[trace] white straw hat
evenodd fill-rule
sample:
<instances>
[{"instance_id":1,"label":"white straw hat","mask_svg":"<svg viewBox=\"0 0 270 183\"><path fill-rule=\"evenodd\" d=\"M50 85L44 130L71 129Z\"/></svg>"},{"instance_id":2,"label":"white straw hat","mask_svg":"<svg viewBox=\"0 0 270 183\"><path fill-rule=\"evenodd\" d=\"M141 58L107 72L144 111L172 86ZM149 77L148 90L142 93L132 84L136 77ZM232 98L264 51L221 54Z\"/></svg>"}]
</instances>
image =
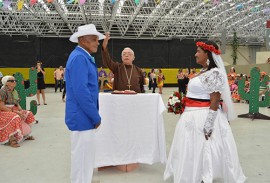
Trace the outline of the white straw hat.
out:
<instances>
[{"instance_id":1,"label":"white straw hat","mask_svg":"<svg viewBox=\"0 0 270 183\"><path fill-rule=\"evenodd\" d=\"M72 42L77 43L78 43L78 37L84 36L87 35L94 35L98 36L99 40L101 40L105 38L105 36L96 30L96 28L94 24L89 24L87 25L79 26L78 29L78 31L73 34L73 36L72 34L69 40Z\"/></svg>"}]
</instances>

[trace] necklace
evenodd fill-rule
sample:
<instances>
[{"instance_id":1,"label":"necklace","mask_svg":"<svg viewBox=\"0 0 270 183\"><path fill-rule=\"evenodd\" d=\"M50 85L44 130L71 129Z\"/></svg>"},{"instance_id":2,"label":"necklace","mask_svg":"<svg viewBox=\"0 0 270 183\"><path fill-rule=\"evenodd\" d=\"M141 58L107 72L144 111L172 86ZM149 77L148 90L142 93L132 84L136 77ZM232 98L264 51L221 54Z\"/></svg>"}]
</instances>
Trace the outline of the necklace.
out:
<instances>
[{"instance_id":1,"label":"necklace","mask_svg":"<svg viewBox=\"0 0 270 183\"><path fill-rule=\"evenodd\" d=\"M130 87L132 86L130 83L133 69L133 65L132 64L131 71L129 78L127 72L125 65L124 66L124 67L127 79L128 83L128 85L127 85L129 88L130 91Z\"/></svg>"}]
</instances>

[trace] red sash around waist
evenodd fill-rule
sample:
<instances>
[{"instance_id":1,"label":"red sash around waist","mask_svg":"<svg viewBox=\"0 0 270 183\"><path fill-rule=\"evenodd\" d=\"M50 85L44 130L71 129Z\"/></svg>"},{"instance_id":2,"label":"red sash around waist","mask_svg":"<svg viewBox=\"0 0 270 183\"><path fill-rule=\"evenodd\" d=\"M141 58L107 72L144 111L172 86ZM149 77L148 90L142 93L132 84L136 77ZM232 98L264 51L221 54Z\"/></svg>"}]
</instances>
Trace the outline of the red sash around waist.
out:
<instances>
[{"instance_id":1,"label":"red sash around waist","mask_svg":"<svg viewBox=\"0 0 270 183\"><path fill-rule=\"evenodd\" d=\"M209 107L210 105L210 100L206 99L196 99L184 97L182 100L182 112L184 111L185 107ZM220 105L222 106L222 101L220 101Z\"/></svg>"},{"instance_id":2,"label":"red sash around waist","mask_svg":"<svg viewBox=\"0 0 270 183\"><path fill-rule=\"evenodd\" d=\"M210 105L210 100L196 99L189 98L185 97L183 100L183 102L184 106L191 107L209 107Z\"/></svg>"},{"instance_id":3,"label":"red sash around waist","mask_svg":"<svg viewBox=\"0 0 270 183\"><path fill-rule=\"evenodd\" d=\"M210 100L196 99L195 99L184 97L182 100L182 114L184 111L186 106L189 107L209 107L210 105Z\"/></svg>"}]
</instances>

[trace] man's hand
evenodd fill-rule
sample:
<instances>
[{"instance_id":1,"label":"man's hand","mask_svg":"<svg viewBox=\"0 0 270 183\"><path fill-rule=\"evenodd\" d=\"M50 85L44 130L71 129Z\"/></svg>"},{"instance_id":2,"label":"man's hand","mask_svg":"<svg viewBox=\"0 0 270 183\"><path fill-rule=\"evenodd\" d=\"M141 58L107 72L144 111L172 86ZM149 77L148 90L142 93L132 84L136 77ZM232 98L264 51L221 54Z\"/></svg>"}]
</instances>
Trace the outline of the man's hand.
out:
<instances>
[{"instance_id":1,"label":"man's hand","mask_svg":"<svg viewBox=\"0 0 270 183\"><path fill-rule=\"evenodd\" d=\"M96 129L100 126L101 122L100 122L96 124L95 129Z\"/></svg>"},{"instance_id":2,"label":"man's hand","mask_svg":"<svg viewBox=\"0 0 270 183\"><path fill-rule=\"evenodd\" d=\"M102 44L103 49L106 49L108 44L108 42L110 38L110 34L111 33L107 32L105 33L105 37L103 41L103 46Z\"/></svg>"}]
</instances>

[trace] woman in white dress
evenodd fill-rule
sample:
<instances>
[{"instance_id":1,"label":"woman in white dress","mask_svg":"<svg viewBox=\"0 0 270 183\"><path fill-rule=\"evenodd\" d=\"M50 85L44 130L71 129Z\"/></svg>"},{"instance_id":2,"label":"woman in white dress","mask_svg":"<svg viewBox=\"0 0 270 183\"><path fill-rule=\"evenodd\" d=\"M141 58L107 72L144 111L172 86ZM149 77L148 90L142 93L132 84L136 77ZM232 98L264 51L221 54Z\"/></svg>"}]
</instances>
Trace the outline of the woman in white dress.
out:
<instances>
[{"instance_id":1,"label":"woman in white dress","mask_svg":"<svg viewBox=\"0 0 270 183\"><path fill-rule=\"evenodd\" d=\"M239 162L236 144L228 121L235 119L233 104L231 99L227 76L223 62L220 56L220 52L217 45L214 42L209 41L205 42L197 42L197 52L195 55L197 63L204 66L200 73L189 81L187 94L185 100L185 109L178 122L176 128L164 175L165 180L173 175L174 183L211 183L215 182L226 183L243 183L246 179ZM223 101L221 104L221 98Z\"/></svg>"}]
</instances>

